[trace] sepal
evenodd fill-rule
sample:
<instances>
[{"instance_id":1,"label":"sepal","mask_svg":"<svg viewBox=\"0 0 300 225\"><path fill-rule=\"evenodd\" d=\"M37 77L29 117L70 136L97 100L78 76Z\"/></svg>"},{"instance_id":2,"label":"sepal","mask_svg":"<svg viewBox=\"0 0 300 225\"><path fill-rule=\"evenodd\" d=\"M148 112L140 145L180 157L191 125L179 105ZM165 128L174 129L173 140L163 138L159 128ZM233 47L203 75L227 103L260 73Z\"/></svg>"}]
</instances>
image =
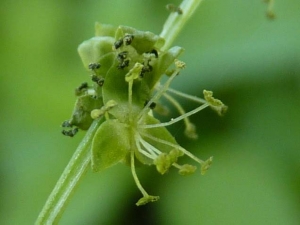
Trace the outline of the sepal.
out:
<instances>
[{"instance_id":1,"label":"sepal","mask_svg":"<svg viewBox=\"0 0 300 225\"><path fill-rule=\"evenodd\" d=\"M103 123L97 131L93 139L92 148L91 166L93 171L97 172L107 168L125 159L126 155L129 154L131 148L130 145L130 136L128 127L124 124L120 123L116 120L108 120Z\"/></svg>"}]
</instances>

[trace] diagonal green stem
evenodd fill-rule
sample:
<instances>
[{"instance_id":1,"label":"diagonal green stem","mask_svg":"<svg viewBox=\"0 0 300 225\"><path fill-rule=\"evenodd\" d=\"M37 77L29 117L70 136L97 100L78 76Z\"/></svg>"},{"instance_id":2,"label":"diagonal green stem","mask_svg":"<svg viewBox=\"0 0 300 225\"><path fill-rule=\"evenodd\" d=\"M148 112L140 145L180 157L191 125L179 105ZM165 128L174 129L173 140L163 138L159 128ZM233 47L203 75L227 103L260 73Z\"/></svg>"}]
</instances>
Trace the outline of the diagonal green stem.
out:
<instances>
[{"instance_id":1,"label":"diagonal green stem","mask_svg":"<svg viewBox=\"0 0 300 225\"><path fill-rule=\"evenodd\" d=\"M172 12L165 23L162 31L160 35L162 37L165 39L165 45L164 45L162 50L166 50L170 48L172 44L186 23L193 14L203 0L184 0L179 6L183 13L181 14L176 13L178 12Z\"/></svg>"},{"instance_id":2,"label":"diagonal green stem","mask_svg":"<svg viewBox=\"0 0 300 225\"><path fill-rule=\"evenodd\" d=\"M95 120L87 132L62 174L55 187L46 202L35 223L35 225L52 225L57 224L67 204L70 199L72 194L87 170L90 164L91 156L91 145L93 137L96 131L101 124L103 120Z\"/></svg>"}]
</instances>

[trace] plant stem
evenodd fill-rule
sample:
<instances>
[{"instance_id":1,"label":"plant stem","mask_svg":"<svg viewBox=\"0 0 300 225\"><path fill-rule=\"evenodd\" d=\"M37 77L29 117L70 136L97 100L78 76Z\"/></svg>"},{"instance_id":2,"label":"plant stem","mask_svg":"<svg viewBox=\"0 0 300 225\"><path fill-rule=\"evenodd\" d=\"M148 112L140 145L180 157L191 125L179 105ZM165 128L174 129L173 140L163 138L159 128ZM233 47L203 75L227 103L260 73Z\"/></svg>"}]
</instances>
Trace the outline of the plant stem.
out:
<instances>
[{"instance_id":1,"label":"plant stem","mask_svg":"<svg viewBox=\"0 0 300 225\"><path fill-rule=\"evenodd\" d=\"M203 0L183 0L179 7L182 11L182 15L176 12L172 12L165 23L162 31L160 35L162 37L165 39L165 44L162 49L162 50L166 50L170 48L173 42L185 24L188 20L193 14Z\"/></svg>"},{"instance_id":2,"label":"plant stem","mask_svg":"<svg viewBox=\"0 0 300 225\"><path fill-rule=\"evenodd\" d=\"M57 224L67 204L70 199L72 194L87 170L90 164L91 156L91 145L93 137L96 131L101 124L103 120L95 120L92 124L66 167L56 185L46 202L35 223L35 225L52 225Z\"/></svg>"}]
</instances>

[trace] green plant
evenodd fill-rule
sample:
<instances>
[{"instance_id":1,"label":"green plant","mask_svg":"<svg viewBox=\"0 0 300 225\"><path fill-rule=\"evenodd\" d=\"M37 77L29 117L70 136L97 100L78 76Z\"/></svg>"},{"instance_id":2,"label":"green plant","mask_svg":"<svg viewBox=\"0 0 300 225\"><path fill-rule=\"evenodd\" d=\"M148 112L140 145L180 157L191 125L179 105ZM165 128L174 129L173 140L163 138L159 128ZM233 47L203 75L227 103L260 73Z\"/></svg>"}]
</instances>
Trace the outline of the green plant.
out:
<instances>
[{"instance_id":1,"label":"green plant","mask_svg":"<svg viewBox=\"0 0 300 225\"><path fill-rule=\"evenodd\" d=\"M209 106L214 109L221 115L228 109L221 101L214 98L211 91L203 90L204 100L169 88L171 82L186 65L177 59L184 50L180 47L170 47L172 43L186 22L202 1L198 0L189 1L185 0L179 7L167 6L172 12L159 36L147 31L143 32L127 26L116 27L97 23L95 37L82 43L77 49L85 67L92 72L91 78L94 83L90 86L86 83L81 84L76 90L77 99L71 119L63 123L64 130L63 135L74 136L79 129L88 130L50 196L35 224L56 224L61 216L71 194L80 181L90 164L94 172L101 171L119 162L124 162L130 165L132 174L136 184L143 196L136 204L140 205L159 200L158 196L149 195L142 186L137 176L135 169L136 159L140 164L155 165L159 173L163 174L168 171L171 166L178 168L181 175L188 175L195 171L196 167L188 164L180 165L177 161L179 157L186 155L193 159L201 165L201 173L204 174L212 163L212 157L204 161L198 158L180 146L165 127L183 120L186 126L185 133L189 138L197 138L194 125L189 121L188 117ZM164 108L158 103L161 97L166 98L179 112L180 116L167 122L162 123L155 118L153 111L160 114ZM187 113L171 94L198 102L200 106ZM169 79L162 85L159 81L163 75L167 75Z\"/></svg>"}]
</instances>

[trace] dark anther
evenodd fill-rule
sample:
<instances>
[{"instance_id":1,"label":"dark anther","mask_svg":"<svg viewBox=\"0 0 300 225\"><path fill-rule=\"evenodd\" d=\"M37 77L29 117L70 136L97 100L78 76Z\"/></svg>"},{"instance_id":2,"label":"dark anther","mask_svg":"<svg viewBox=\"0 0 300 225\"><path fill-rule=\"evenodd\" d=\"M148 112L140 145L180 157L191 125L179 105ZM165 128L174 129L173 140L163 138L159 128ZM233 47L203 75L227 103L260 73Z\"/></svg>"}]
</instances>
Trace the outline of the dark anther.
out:
<instances>
[{"instance_id":1,"label":"dark anther","mask_svg":"<svg viewBox=\"0 0 300 225\"><path fill-rule=\"evenodd\" d=\"M82 94L88 87L88 83L86 82L83 83L78 87L75 89L75 95L78 96Z\"/></svg>"},{"instance_id":2,"label":"dark anther","mask_svg":"<svg viewBox=\"0 0 300 225\"><path fill-rule=\"evenodd\" d=\"M153 68L149 63L148 65L144 65L142 68L140 75L141 78L143 78L145 74L145 73L150 72L154 69Z\"/></svg>"},{"instance_id":3,"label":"dark anther","mask_svg":"<svg viewBox=\"0 0 300 225\"><path fill-rule=\"evenodd\" d=\"M88 83L86 82L83 83L76 89L80 90L88 88Z\"/></svg>"},{"instance_id":4,"label":"dark anther","mask_svg":"<svg viewBox=\"0 0 300 225\"><path fill-rule=\"evenodd\" d=\"M61 126L64 127L72 127L72 123L71 125L70 122L67 120L63 122Z\"/></svg>"},{"instance_id":5,"label":"dark anther","mask_svg":"<svg viewBox=\"0 0 300 225\"><path fill-rule=\"evenodd\" d=\"M127 55L128 55L128 51L124 51L120 53L119 53L117 57L118 62L119 61L124 61L122 60L126 59Z\"/></svg>"},{"instance_id":6,"label":"dark anther","mask_svg":"<svg viewBox=\"0 0 300 225\"><path fill-rule=\"evenodd\" d=\"M97 95L92 95L91 98L94 99L98 99Z\"/></svg>"},{"instance_id":7,"label":"dark anther","mask_svg":"<svg viewBox=\"0 0 300 225\"><path fill-rule=\"evenodd\" d=\"M126 34L128 35L125 35L123 39L125 44L126 45L130 45L132 42L134 38L134 36L130 34Z\"/></svg>"},{"instance_id":8,"label":"dark anther","mask_svg":"<svg viewBox=\"0 0 300 225\"><path fill-rule=\"evenodd\" d=\"M98 69L102 66L98 63L90 63L88 67L91 71L92 70Z\"/></svg>"},{"instance_id":9,"label":"dark anther","mask_svg":"<svg viewBox=\"0 0 300 225\"><path fill-rule=\"evenodd\" d=\"M157 50L153 49L150 53L154 54L156 58L158 58L158 54Z\"/></svg>"},{"instance_id":10,"label":"dark anther","mask_svg":"<svg viewBox=\"0 0 300 225\"><path fill-rule=\"evenodd\" d=\"M97 75L92 75L91 77L92 81L96 83L100 86L103 86L104 82L104 78L96 76Z\"/></svg>"},{"instance_id":11,"label":"dark anther","mask_svg":"<svg viewBox=\"0 0 300 225\"><path fill-rule=\"evenodd\" d=\"M154 109L156 107L156 103L154 102L152 102L149 107L150 109Z\"/></svg>"},{"instance_id":12,"label":"dark anther","mask_svg":"<svg viewBox=\"0 0 300 225\"><path fill-rule=\"evenodd\" d=\"M124 38L120 39L114 43L114 45L115 49L116 49L120 48L123 44L123 39Z\"/></svg>"},{"instance_id":13,"label":"dark anther","mask_svg":"<svg viewBox=\"0 0 300 225\"><path fill-rule=\"evenodd\" d=\"M151 102L151 104L149 106L150 109L154 109L156 107L156 103L155 102ZM144 104L145 107L147 105L149 101L147 99Z\"/></svg>"},{"instance_id":14,"label":"dark anther","mask_svg":"<svg viewBox=\"0 0 300 225\"><path fill-rule=\"evenodd\" d=\"M167 4L166 6L167 10L169 10L171 12L176 12L180 15L184 13L183 12L181 8L176 6L173 4Z\"/></svg>"},{"instance_id":15,"label":"dark anther","mask_svg":"<svg viewBox=\"0 0 300 225\"><path fill-rule=\"evenodd\" d=\"M123 61L118 65L118 67L116 68L120 69L124 69L124 68L129 66L129 60L127 59Z\"/></svg>"},{"instance_id":16,"label":"dark anther","mask_svg":"<svg viewBox=\"0 0 300 225\"><path fill-rule=\"evenodd\" d=\"M179 15L183 14L183 11L179 6L176 11Z\"/></svg>"},{"instance_id":17,"label":"dark anther","mask_svg":"<svg viewBox=\"0 0 300 225\"><path fill-rule=\"evenodd\" d=\"M62 134L66 136L72 137L77 133L79 129L77 128L75 128L71 130L64 130L63 129Z\"/></svg>"}]
</instances>

